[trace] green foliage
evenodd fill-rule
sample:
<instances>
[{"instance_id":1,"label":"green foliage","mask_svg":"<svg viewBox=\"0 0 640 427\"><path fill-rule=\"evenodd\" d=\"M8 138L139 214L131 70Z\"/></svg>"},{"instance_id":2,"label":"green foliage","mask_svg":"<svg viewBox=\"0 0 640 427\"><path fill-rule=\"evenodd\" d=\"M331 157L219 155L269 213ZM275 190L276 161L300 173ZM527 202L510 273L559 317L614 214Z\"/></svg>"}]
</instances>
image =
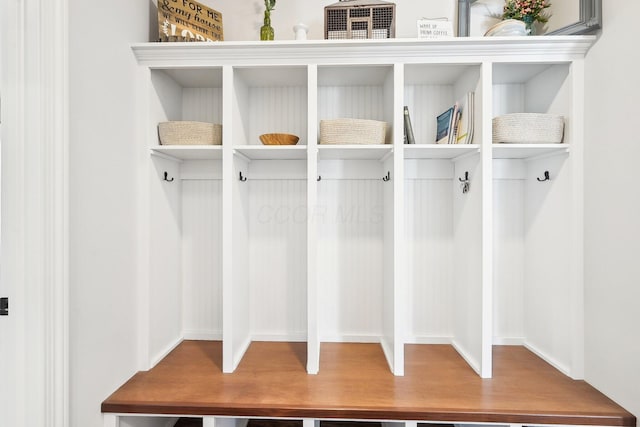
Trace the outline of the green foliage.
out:
<instances>
[{"instance_id":1,"label":"green foliage","mask_svg":"<svg viewBox=\"0 0 640 427\"><path fill-rule=\"evenodd\" d=\"M548 0L506 0L505 6L504 6L502 18L505 19L514 19L524 21L547 23L551 15L544 11L551 6Z\"/></svg>"},{"instance_id":2,"label":"green foliage","mask_svg":"<svg viewBox=\"0 0 640 427\"><path fill-rule=\"evenodd\" d=\"M275 8L276 0L265 0L265 10L269 12Z\"/></svg>"}]
</instances>

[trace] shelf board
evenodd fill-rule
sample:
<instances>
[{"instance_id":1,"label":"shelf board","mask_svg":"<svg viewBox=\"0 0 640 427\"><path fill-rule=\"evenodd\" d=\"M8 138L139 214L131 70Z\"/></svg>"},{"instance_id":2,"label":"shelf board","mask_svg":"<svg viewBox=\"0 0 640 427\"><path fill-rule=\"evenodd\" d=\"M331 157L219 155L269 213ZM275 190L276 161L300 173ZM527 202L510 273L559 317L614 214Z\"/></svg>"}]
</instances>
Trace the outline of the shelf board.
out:
<instances>
[{"instance_id":1,"label":"shelf board","mask_svg":"<svg viewBox=\"0 0 640 427\"><path fill-rule=\"evenodd\" d=\"M585 382L570 379L528 350L520 346L493 347L494 377L490 380L481 380L450 345L406 345L405 377L394 377L389 370L380 344L338 343L322 343L320 356L321 366L319 375L308 375L305 369L306 343L252 342L234 373L222 374L222 342L184 341L150 371L139 372L102 403L102 413L210 415L237 417L267 417L372 420L407 420L536 425L541 424L619 426L636 426L635 417Z\"/></svg>"},{"instance_id":2,"label":"shelf board","mask_svg":"<svg viewBox=\"0 0 640 427\"><path fill-rule=\"evenodd\" d=\"M247 145L247 146L234 146L234 152L242 155L251 160L302 160L307 158L307 145L282 146Z\"/></svg>"},{"instance_id":3,"label":"shelf board","mask_svg":"<svg viewBox=\"0 0 640 427\"><path fill-rule=\"evenodd\" d=\"M381 144L379 145L318 145L318 160L381 160L393 152L393 146L389 144Z\"/></svg>"},{"instance_id":4,"label":"shelf board","mask_svg":"<svg viewBox=\"0 0 640 427\"><path fill-rule=\"evenodd\" d=\"M151 148L152 153L162 154L180 160L218 160L222 159L222 147L218 145L201 145L181 146L177 146L159 146Z\"/></svg>"},{"instance_id":5,"label":"shelf board","mask_svg":"<svg viewBox=\"0 0 640 427\"><path fill-rule=\"evenodd\" d=\"M568 152L570 148L568 144L493 144L493 159L525 159L544 155L559 154Z\"/></svg>"},{"instance_id":6,"label":"shelf board","mask_svg":"<svg viewBox=\"0 0 640 427\"><path fill-rule=\"evenodd\" d=\"M404 146L405 159L454 159L458 157L479 151L480 146L477 144L463 144L459 145L455 144L409 144Z\"/></svg>"}]
</instances>

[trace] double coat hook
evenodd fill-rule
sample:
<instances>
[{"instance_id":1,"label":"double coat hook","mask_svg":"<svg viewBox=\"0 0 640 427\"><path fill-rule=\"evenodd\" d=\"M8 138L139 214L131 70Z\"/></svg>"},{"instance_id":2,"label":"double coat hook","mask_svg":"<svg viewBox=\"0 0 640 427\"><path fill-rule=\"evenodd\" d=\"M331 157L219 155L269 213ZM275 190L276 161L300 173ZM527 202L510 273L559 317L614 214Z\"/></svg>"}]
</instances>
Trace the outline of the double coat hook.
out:
<instances>
[{"instance_id":1,"label":"double coat hook","mask_svg":"<svg viewBox=\"0 0 640 427\"><path fill-rule=\"evenodd\" d=\"M386 175L381 179L385 182L387 182L391 180L390 174L389 170Z\"/></svg>"},{"instance_id":2,"label":"double coat hook","mask_svg":"<svg viewBox=\"0 0 640 427\"><path fill-rule=\"evenodd\" d=\"M175 181L174 180L174 178L168 179L168 172L166 171L164 171L164 181L171 182Z\"/></svg>"},{"instance_id":3,"label":"double coat hook","mask_svg":"<svg viewBox=\"0 0 640 427\"><path fill-rule=\"evenodd\" d=\"M459 181L461 182L462 192L464 194L468 193L470 187L469 172L465 170L464 179L459 177Z\"/></svg>"},{"instance_id":4,"label":"double coat hook","mask_svg":"<svg viewBox=\"0 0 640 427\"><path fill-rule=\"evenodd\" d=\"M243 172L239 172L239 180L243 182L246 182L247 181L247 177L244 177L242 173Z\"/></svg>"}]
</instances>

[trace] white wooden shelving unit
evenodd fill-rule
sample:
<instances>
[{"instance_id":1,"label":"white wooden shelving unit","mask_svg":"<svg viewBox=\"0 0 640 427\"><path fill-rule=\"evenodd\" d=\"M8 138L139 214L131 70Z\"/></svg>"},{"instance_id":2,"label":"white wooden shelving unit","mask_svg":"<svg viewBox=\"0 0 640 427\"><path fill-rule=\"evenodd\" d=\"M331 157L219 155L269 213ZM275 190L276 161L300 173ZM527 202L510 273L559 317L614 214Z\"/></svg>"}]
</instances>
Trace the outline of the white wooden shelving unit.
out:
<instances>
[{"instance_id":1,"label":"white wooden shelving unit","mask_svg":"<svg viewBox=\"0 0 640 427\"><path fill-rule=\"evenodd\" d=\"M404 375L404 344L452 344L482 378L491 377L493 344L525 345L574 379L583 376L582 175L584 56L595 39L587 35L513 38L473 38L436 41L406 40L188 44L140 44L132 47L139 64L141 135L139 147L141 218L141 269L141 367L150 368L183 338L223 340L223 372L233 372L252 340L307 341L307 372L318 373L321 342L380 342L393 374ZM564 144L492 145L491 118L509 112L559 113L567 118ZM340 117L384 120L390 124L385 146L322 146L318 144L319 120ZM199 120L223 124L223 145L215 147L158 146L156 123L167 120ZM473 145L435 145L435 117L467 92L475 91ZM298 146L262 147L258 134L283 131L301 136ZM417 144L403 145L403 105L410 107ZM469 177L470 190L463 194L459 178ZM540 182L546 171L551 180Z\"/></svg>"}]
</instances>

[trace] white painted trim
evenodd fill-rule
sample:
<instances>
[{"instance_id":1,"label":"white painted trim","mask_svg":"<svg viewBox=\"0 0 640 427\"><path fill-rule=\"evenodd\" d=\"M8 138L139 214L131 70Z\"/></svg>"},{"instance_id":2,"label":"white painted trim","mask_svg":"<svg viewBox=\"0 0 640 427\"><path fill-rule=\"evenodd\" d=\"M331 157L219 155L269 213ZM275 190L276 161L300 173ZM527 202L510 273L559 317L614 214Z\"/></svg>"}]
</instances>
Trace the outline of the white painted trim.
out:
<instances>
[{"instance_id":1,"label":"white painted trim","mask_svg":"<svg viewBox=\"0 0 640 427\"><path fill-rule=\"evenodd\" d=\"M447 337L437 336L414 336L408 337L405 341L406 344L425 345L452 345L453 340L452 336Z\"/></svg>"},{"instance_id":2,"label":"white painted trim","mask_svg":"<svg viewBox=\"0 0 640 427\"><path fill-rule=\"evenodd\" d=\"M157 354L151 359L150 369L155 366L160 362L179 345L183 342L183 338L179 338L176 340L167 346L167 347Z\"/></svg>"},{"instance_id":3,"label":"white painted trim","mask_svg":"<svg viewBox=\"0 0 640 427\"><path fill-rule=\"evenodd\" d=\"M106 413L104 414L103 415L103 427L119 427L120 425L120 416L116 414Z\"/></svg>"},{"instance_id":4,"label":"white painted trim","mask_svg":"<svg viewBox=\"0 0 640 427\"><path fill-rule=\"evenodd\" d=\"M493 345L502 346L524 346L525 340L523 337L493 337Z\"/></svg>"},{"instance_id":5,"label":"white painted trim","mask_svg":"<svg viewBox=\"0 0 640 427\"><path fill-rule=\"evenodd\" d=\"M526 348L558 370L564 374L570 377L570 371L566 365L562 364L555 359L551 357L547 354L528 342L524 342L524 347Z\"/></svg>"},{"instance_id":6,"label":"white painted trim","mask_svg":"<svg viewBox=\"0 0 640 427\"><path fill-rule=\"evenodd\" d=\"M481 152L482 160L482 271L482 314L481 337L480 374L481 378L491 378L493 367L492 341L493 335L493 252L494 248L493 239L493 154L491 114L488 113L493 111L493 64L489 62L483 62L481 69L482 112L482 148Z\"/></svg>"},{"instance_id":7,"label":"white painted trim","mask_svg":"<svg viewBox=\"0 0 640 427\"><path fill-rule=\"evenodd\" d=\"M222 331L211 331L189 330L185 330L183 333L183 340L208 341L222 341Z\"/></svg>"},{"instance_id":8,"label":"white painted trim","mask_svg":"<svg viewBox=\"0 0 640 427\"><path fill-rule=\"evenodd\" d=\"M572 101L573 115L575 119L572 123L573 147L571 157L573 191L572 210L572 240L573 246L571 250L572 256L572 265L571 284L570 288L572 304L570 309L572 338L571 353L571 368L569 374L573 379L584 379L585 375L585 321L584 308L585 304L584 277L584 153L585 127L584 123L585 113L585 62L583 58L573 62L571 66L572 81L573 85L572 91L573 97Z\"/></svg>"},{"instance_id":9,"label":"white painted trim","mask_svg":"<svg viewBox=\"0 0 640 427\"><path fill-rule=\"evenodd\" d=\"M452 346L467 363L477 374L481 376L480 366L478 361L474 360L470 353L469 353L453 339L451 343Z\"/></svg>"},{"instance_id":10,"label":"white painted trim","mask_svg":"<svg viewBox=\"0 0 640 427\"><path fill-rule=\"evenodd\" d=\"M11 343L3 341L3 346L14 349L12 364L7 370L13 374L10 380L3 381L10 389L11 404L3 414L3 423L10 425L43 425L61 427L69 425L69 289L68 158L68 0L38 0L31 2L13 2L2 12L3 68L3 93L5 105L11 105L11 115L6 107L3 112L3 172L3 219L12 233L3 232L3 278L12 289L11 322L7 322L15 335ZM42 25L45 17L56 25L48 28Z\"/></svg>"},{"instance_id":11,"label":"white painted trim","mask_svg":"<svg viewBox=\"0 0 640 427\"><path fill-rule=\"evenodd\" d=\"M188 64L192 66L225 65L252 65L271 64L272 58L278 57L281 64L340 64L365 62L370 64L403 62L411 63L437 60L441 62L443 58L450 58L450 62L461 60L468 62L481 62L486 60L515 62L520 61L546 61L574 59L582 58L596 40L595 36L545 36L544 38L510 37L498 38L472 37L437 40L399 39L375 40L319 40L297 41L276 41L265 44L254 42L180 43L152 43L134 44L132 48L139 63L153 67L170 67L177 64Z\"/></svg>"},{"instance_id":12,"label":"white painted trim","mask_svg":"<svg viewBox=\"0 0 640 427\"><path fill-rule=\"evenodd\" d=\"M345 343L368 343L381 344L381 337L377 335L323 335L320 340L322 342Z\"/></svg>"},{"instance_id":13,"label":"white painted trim","mask_svg":"<svg viewBox=\"0 0 640 427\"><path fill-rule=\"evenodd\" d=\"M252 334L250 341L253 342L267 341L272 342L307 342L307 337L305 333L288 333L286 334Z\"/></svg>"}]
</instances>

